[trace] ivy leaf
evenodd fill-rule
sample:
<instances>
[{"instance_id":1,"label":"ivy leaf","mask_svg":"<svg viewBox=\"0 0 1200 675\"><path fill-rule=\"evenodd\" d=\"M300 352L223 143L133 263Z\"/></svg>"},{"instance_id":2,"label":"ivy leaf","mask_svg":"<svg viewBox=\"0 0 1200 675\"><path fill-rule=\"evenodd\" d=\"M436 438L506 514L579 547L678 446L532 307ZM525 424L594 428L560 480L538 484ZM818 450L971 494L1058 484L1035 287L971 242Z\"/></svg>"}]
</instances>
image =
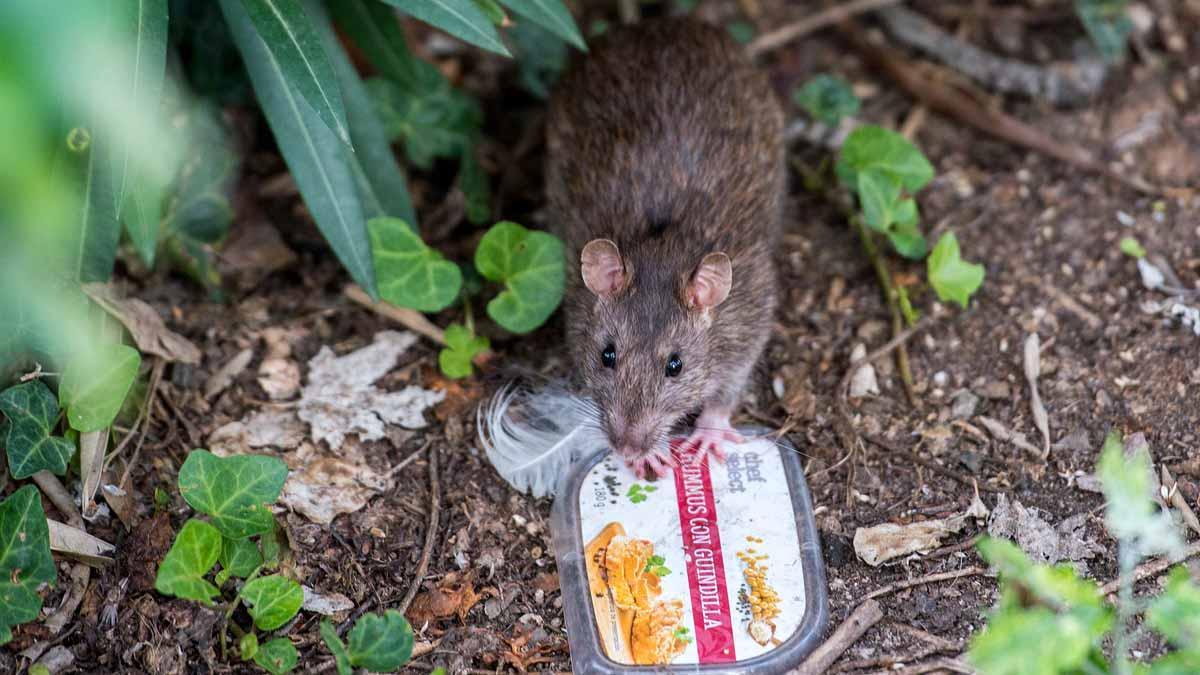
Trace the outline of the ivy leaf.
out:
<instances>
[{"instance_id":1,"label":"ivy leaf","mask_svg":"<svg viewBox=\"0 0 1200 675\"><path fill-rule=\"evenodd\" d=\"M581 50L586 51L586 46L575 22L565 4L560 0L501 0L501 2L519 15L542 27Z\"/></svg>"},{"instance_id":2,"label":"ivy leaf","mask_svg":"<svg viewBox=\"0 0 1200 675\"><path fill-rule=\"evenodd\" d=\"M925 257L928 251L926 240L917 227L915 221L908 223L903 223L896 221L887 234L893 246L900 255L913 260L919 260Z\"/></svg>"},{"instance_id":3,"label":"ivy leaf","mask_svg":"<svg viewBox=\"0 0 1200 675\"><path fill-rule=\"evenodd\" d=\"M982 284L985 274L982 265L966 262L962 260L958 243L954 234L949 232L942 235L929 257L927 263L928 278L939 298L943 301L953 301L965 309L970 298Z\"/></svg>"},{"instance_id":4,"label":"ivy leaf","mask_svg":"<svg viewBox=\"0 0 1200 675\"><path fill-rule=\"evenodd\" d=\"M324 619L319 626L320 635L334 657L337 671L339 675L352 675L352 667L346 646L338 635L336 630L328 619Z\"/></svg>"},{"instance_id":5,"label":"ivy leaf","mask_svg":"<svg viewBox=\"0 0 1200 675\"><path fill-rule=\"evenodd\" d=\"M74 358L65 368L59 390L59 403L66 409L70 426L82 433L97 431L110 426L120 409L142 362L138 351L126 345L108 343Z\"/></svg>"},{"instance_id":6,"label":"ivy leaf","mask_svg":"<svg viewBox=\"0 0 1200 675\"><path fill-rule=\"evenodd\" d=\"M271 640L260 647L254 657L254 662L272 675L279 675L289 672L294 669L298 661L298 652L292 643L286 638L281 637Z\"/></svg>"},{"instance_id":7,"label":"ivy leaf","mask_svg":"<svg viewBox=\"0 0 1200 675\"><path fill-rule=\"evenodd\" d=\"M178 480L180 493L193 508L212 517L214 526L226 537L239 539L271 531L274 526L274 519L269 507L278 499L288 473L287 465L277 457L242 455L220 458L205 450L197 449L190 452L180 470Z\"/></svg>"},{"instance_id":8,"label":"ivy leaf","mask_svg":"<svg viewBox=\"0 0 1200 675\"><path fill-rule=\"evenodd\" d=\"M254 632L247 632L239 641L239 652L242 660L247 661L251 660L255 657L259 650L259 643L257 636Z\"/></svg>"},{"instance_id":9,"label":"ivy leaf","mask_svg":"<svg viewBox=\"0 0 1200 675\"><path fill-rule=\"evenodd\" d=\"M843 144L836 167L837 174L844 184L852 189L857 189L857 174L873 169L892 175L907 192L913 193L925 186L933 178L933 167L918 148L900 134L874 125L864 125L859 127L848 136Z\"/></svg>"},{"instance_id":10,"label":"ivy leaf","mask_svg":"<svg viewBox=\"0 0 1200 675\"><path fill-rule=\"evenodd\" d=\"M1200 641L1200 587L1193 583L1186 567L1180 566L1172 570L1165 590L1150 606L1145 615L1147 623L1178 647L1186 648Z\"/></svg>"},{"instance_id":11,"label":"ivy leaf","mask_svg":"<svg viewBox=\"0 0 1200 675\"><path fill-rule=\"evenodd\" d=\"M41 470L48 470L57 475L64 475L75 449L74 444L66 438L51 435L51 430L58 420L59 406L53 394L41 380L34 380L0 391L0 410L7 418L7 422L0 426L0 440L4 441L7 452L9 471L15 479L26 478Z\"/></svg>"},{"instance_id":12,"label":"ivy leaf","mask_svg":"<svg viewBox=\"0 0 1200 675\"><path fill-rule=\"evenodd\" d=\"M264 562L256 542L248 538L244 539L223 538L221 552L219 560L223 569L218 577L218 585L222 584L230 576L245 578L250 575Z\"/></svg>"},{"instance_id":13,"label":"ivy leaf","mask_svg":"<svg viewBox=\"0 0 1200 675\"><path fill-rule=\"evenodd\" d=\"M43 604L36 590L43 584L54 584L56 572L49 546L49 532L38 489L32 485L24 485L0 503L0 644L5 644L12 639L11 627L37 619Z\"/></svg>"},{"instance_id":14,"label":"ivy leaf","mask_svg":"<svg viewBox=\"0 0 1200 675\"><path fill-rule=\"evenodd\" d=\"M1120 61L1124 57L1126 40L1133 29L1133 24L1127 13L1128 0L1075 0L1075 10L1096 48L1105 59L1111 63Z\"/></svg>"},{"instance_id":15,"label":"ivy leaf","mask_svg":"<svg viewBox=\"0 0 1200 675\"><path fill-rule=\"evenodd\" d=\"M434 26L462 40L505 56L509 55L493 25L484 12L478 8L472 0L382 0L419 20Z\"/></svg>"},{"instance_id":16,"label":"ivy leaf","mask_svg":"<svg viewBox=\"0 0 1200 675\"><path fill-rule=\"evenodd\" d=\"M886 232L895 219L892 210L900 195L900 184L890 173L875 169L869 169L857 173L857 189L866 225L879 232Z\"/></svg>"},{"instance_id":17,"label":"ivy leaf","mask_svg":"<svg viewBox=\"0 0 1200 675\"><path fill-rule=\"evenodd\" d=\"M260 630L269 631L284 625L296 615L303 602L303 590L298 582L279 575L271 575L248 581L241 591L241 597L246 604L255 624Z\"/></svg>"},{"instance_id":18,"label":"ivy leaf","mask_svg":"<svg viewBox=\"0 0 1200 675\"><path fill-rule=\"evenodd\" d=\"M505 290L487 304L488 315L500 325L513 333L527 333L542 325L553 312L562 299L564 280L564 255L562 242L555 236L545 232L530 230L510 221L502 221L493 226L480 241L475 254L475 266L486 279L505 284Z\"/></svg>"},{"instance_id":19,"label":"ivy leaf","mask_svg":"<svg viewBox=\"0 0 1200 675\"><path fill-rule=\"evenodd\" d=\"M397 218L379 217L368 221L377 278L382 298L390 303L424 312L438 312L453 303L459 292L462 282L461 272L456 264L447 260L436 250L426 245L408 223Z\"/></svg>"},{"instance_id":20,"label":"ivy leaf","mask_svg":"<svg viewBox=\"0 0 1200 675\"><path fill-rule=\"evenodd\" d=\"M482 114L476 102L470 96L451 86L435 67L423 61L418 61L414 64L417 74L415 84L408 86L378 77L366 80L365 85L386 132L394 140L402 140L409 160L419 168L430 169L436 158L458 158L473 142L482 121Z\"/></svg>"},{"instance_id":21,"label":"ivy leaf","mask_svg":"<svg viewBox=\"0 0 1200 675\"><path fill-rule=\"evenodd\" d=\"M413 632L406 618L396 610L388 610L383 614L366 614L359 619L348 634L348 648L351 664L375 672L392 672L409 661L413 646Z\"/></svg>"},{"instance_id":22,"label":"ivy leaf","mask_svg":"<svg viewBox=\"0 0 1200 675\"><path fill-rule=\"evenodd\" d=\"M793 101L799 105L813 118L829 126L837 126L842 118L856 115L860 108L860 101L846 82L840 78L827 74L820 74L811 79L802 87L793 92Z\"/></svg>"},{"instance_id":23,"label":"ivy leaf","mask_svg":"<svg viewBox=\"0 0 1200 675\"><path fill-rule=\"evenodd\" d=\"M486 337L476 336L461 324L453 323L446 328L444 335L447 346L439 352L439 365L443 374L450 378L455 379L466 377L472 374L473 370L472 361L476 355L490 348L490 342Z\"/></svg>"},{"instance_id":24,"label":"ivy leaf","mask_svg":"<svg viewBox=\"0 0 1200 675\"><path fill-rule=\"evenodd\" d=\"M199 602L208 605L220 590L204 578L216 563L220 554L222 541L220 532L207 522L191 519L181 529L159 567L155 583L156 590L163 594Z\"/></svg>"}]
</instances>

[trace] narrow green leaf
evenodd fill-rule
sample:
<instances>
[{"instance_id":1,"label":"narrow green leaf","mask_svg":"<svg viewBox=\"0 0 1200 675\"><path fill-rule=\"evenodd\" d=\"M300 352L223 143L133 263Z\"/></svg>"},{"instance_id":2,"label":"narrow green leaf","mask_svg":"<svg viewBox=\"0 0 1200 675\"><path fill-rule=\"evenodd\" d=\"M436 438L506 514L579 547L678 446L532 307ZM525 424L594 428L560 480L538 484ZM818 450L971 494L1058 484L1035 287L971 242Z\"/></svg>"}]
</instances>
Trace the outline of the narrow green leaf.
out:
<instances>
[{"instance_id":1,"label":"narrow green leaf","mask_svg":"<svg viewBox=\"0 0 1200 675\"><path fill-rule=\"evenodd\" d=\"M507 16L502 7L494 0L473 0L476 6L485 13L485 14L494 25L502 27L507 19Z\"/></svg>"},{"instance_id":2,"label":"narrow green leaf","mask_svg":"<svg viewBox=\"0 0 1200 675\"><path fill-rule=\"evenodd\" d=\"M352 675L353 669L350 660L350 656L344 643L338 635L337 631L328 619L323 619L319 627L320 635L334 657L337 671L339 675Z\"/></svg>"},{"instance_id":3,"label":"narrow green leaf","mask_svg":"<svg viewBox=\"0 0 1200 675\"><path fill-rule=\"evenodd\" d=\"M587 47L571 14L562 0L501 0L501 2L519 15L543 27L583 51L587 51Z\"/></svg>"},{"instance_id":4,"label":"narrow green leaf","mask_svg":"<svg viewBox=\"0 0 1200 675\"><path fill-rule=\"evenodd\" d=\"M26 478L44 469L58 475L64 475L76 447L68 438L52 436L51 432L58 419L59 407L54 395L41 380L34 380L8 388L0 393L0 410L8 420L0 427L0 441L5 444L8 461L8 468L13 478L20 479Z\"/></svg>"},{"instance_id":5,"label":"narrow green leaf","mask_svg":"<svg viewBox=\"0 0 1200 675\"><path fill-rule=\"evenodd\" d=\"M120 409L140 367L141 357L136 349L123 344L107 344L75 357L65 368L59 390L59 403L66 410L70 427L82 433L96 431L110 426Z\"/></svg>"},{"instance_id":6,"label":"narrow green leaf","mask_svg":"<svg viewBox=\"0 0 1200 675\"><path fill-rule=\"evenodd\" d=\"M168 23L168 0L120 0L113 5L117 15L117 30L128 38L132 53L131 72L123 73L122 89L118 95L136 110L153 110L158 107L165 77ZM136 190L140 182L131 176L131 155L134 149L131 145L125 144L114 152L114 211L123 213L125 200L131 190Z\"/></svg>"},{"instance_id":7,"label":"narrow green leaf","mask_svg":"<svg viewBox=\"0 0 1200 675\"><path fill-rule=\"evenodd\" d=\"M506 289L487 304L488 315L504 328L515 333L528 333L544 323L557 307L562 298L564 281L564 258L562 242L555 236L545 232L529 230L516 223L503 221L493 226L480 241L475 254L475 266L483 276L490 280L504 283Z\"/></svg>"},{"instance_id":8,"label":"narrow green leaf","mask_svg":"<svg viewBox=\"0 0 1200 675\"><path fill-rule=\"evenodd\" d=\"M0 645L12 640L11 627L37 619L43 602L37 591L42 584L54 584L56 572L49 546L49 532L38 489L35 485L24 485L0 503Z\"/></svg>"},{"instance_id":9,"label":"narrow green leaf","mask_svg":"<svg viewBox=\"0 0 1200 675\"><path fill-rule=\"evenodd\" d=\"M966 262L962 260L957 240L954 234L947 232L941 237L927 260L927 271L930 282L941 301L954 301L965 309L971 296L976 292L983 282L985 272L982 265Z\"/></svg>"},{"instance_id":10,"label":"narrow green leaf","mask_svg":"<svg viewBox=\"0 0 1200 675\"><path fill-rule=\"evenodd\" d=\"M298 612L303 602L303 592L301 586L295 581L279 575L272 575L255 579L246 583L241 592L241 598L247 604L249 612L258 628L265 631L273 630L282 626L292 619Z\"/></svg>"},{"instance_id":11,"label":"narrow green leaf","mask_svg":"<svg viewBox=\"0 0 1200 675\"><path fill-rule=\"evenodd\" d=\"M413 635L411 627L405 617L396 610L387 610L383 615L375 614L367 614L358 619L348 636L348 649L352 665L365 668L373 672L392 672L409 661L413 646Z\"/></svg>"},{"instance_id":12,"label":"narrow green leaf","mask_svg":"<svg viewBox=\"0 0 1200 675\"><path fill-rule=\"evenodd\" d=\"M345 143L350 143L350 139L344 107L333 69L308 16L298 0L241 0L242 7L253 23L262 42L271 55L271 61L279 67L289 89L298 92L331 131Z\"/></svg>"},{"instance_id":13,"label":"narrow green leaf","mask_svg":"<svg viewBox=\"0 0 1200 675\"><path fill-rule=\"evenodd\" d=\"M291 671L296 667L298 660L298 652L292 643L286 638L281 637L272 640L262 645L256 653L254 659L255 663L273 675L280 675Z\"/></svg>"},{"instance_id":14,"label":"narrow green leaf","mask_svg":"<svg viewBox=\"0 0 1200 675\"><path fill-rule=\"evenodd\" d=\"M491 193L488 175L480 164L475 155L474 147L466 147L462 154L458 181L465 198L467 218L472 224L479 225L491 220Z\"/></svg>"},{"instance_id":15,"label":"narrow green leaf","mask_svg":"<svg viewBox=\"0 0 1200 675\"><path fill-rule=\"evenodd\" d=\"M94 137L90 137L81 157L83 176L81 194L78 235L75 239L77 249L74 253L76 279L81 282L103 282L108 280L111 274L119 241L120 227L115 206L111 173L112 165L105 142L100 142Z\"/></svg>"},{"instance_id":16,"label":"narrow green leaf","mask_svg":"<svg viewBox=\"0 0 1200 675\"><path fill-rule=\"evenodd\" d=\"M510 54L501 41L493 25L486 15L470 0L382 0L421 21L432 25L465 41L491 51L507 56Z\"/></svg>"},{"instance_id":17,"label":"narrow green leaf","mask_svg":"<svg viewBox=\"0 0 1200 675\"><path fill-rule=\"evenodd\" d=\"M243 58L264 112L308 208L322 232L355 281L373 297L378 297L369 241L361 203L356 197L357 185L353 170L346 160L345 145L291 89L280 65L255 31L252 23L237 0L220 0L221 6Z\"/></svg>"},{"instance_id":18,"label":"narrow green leaf","mask_svg":"<svg viewBox=\"0 0 1200 675\"><path fill-rule=\"evenodd\" d=\"M219 590L205 578L216 563L220 554L222 540L219 531L208 523L191 518L180 530L158 569L154 588L160 593L211 605L211 599L219 594Z\"/></svg>"},{"instance_id":19,"label":"narrow green leaf","mask_svg":"<svg viewBox=\"0 0 1200 675\"><path fill-rule=\"evenodd\" d=\"M288 473L286 464L278 458L266 456L242 455L220 458L205 450L199 449L190 452L179 472L178 482L181 495L195 509L212 517L214 526L227 538L239 539L272 531L274 522L270 507L279 497Z\"/></svg>"},{"instance_id":20,"label":"narrow green leaf","mask_svg":"<svg viewBox=\"0 0 1200 675\"><path fill-rule=\"evenodd\" d=\"M439 352L439 366L444 375L453 379L462 378L471 375L473 371L472 360L477 355L490 347L490 342L486 337L476 336L459 323L452 323L445 330L445 338L447 346Z\"/></svg>"},{"instance_id":21,"label":"narrow green leaf","mask_svg":"<svg viewBox=\"0 0 1200 675\"><path fill-rule=\"evenodd\" d=\"M414 63L415 58L409 51L395 11L376 0L330 0L327 4L336 22L365 54L369 60L381 73L398 82L410 84L415 80ZM326 48L332 56L333 51L327 44Z\"/></svg>"},{"instance_id":22,"label":"narrow green leaf","mask_svg":"<svg viewBox=\"0 0 1200 675\"><path fill-rule=\"evenodd\" d=\"M252 574L262 563L263 559L256 542L251 539L234 539L223 537L222 548L219 560L224 572L236 577L245 578Z\"/></svg>"},{"instance_id":23,"label":"narrow green leaf","mask_svg":"<svg viewBox=\"0 0 1200 675\"><path fill-rule=\"evenodd\" d=\"M152 268L155 262L163 214L163 203L166 193L166 187L149 177L142 177L126 190L122 213L125 230L136 251L146 265Z\"/></svg>"},{"instance_id":24,"label":"narrow green leaf","mask_svg":"<svg viewBox=\"0 0 1200 675\"><path fill-rule=\"evenodd\" d=\"M398 217L412 223L417 222L408 189L406 177L397 162L386 133L364 84L337 40L332 25L317 2L310 0L307 6L317 31L325 45L343 93L354 153L348 153L347 160L355 171L365 216L369 218L384 216ZM368 7L372 8L367 14L382 12L384 16L374 16L383 24L359 27L372 33L379 32L390 38L391 34L383 28L390 23L395 34L402 40L393 11L372 0L369 4L361 0L341 0L332 4L355 17ZM367 15L364 22L373 18ZM398 48L403 50L403 41Z\"/></svg>"},{"instance_id":25,"label":"narrow green leaf","mask_svg":"<svg viewBox=\"0 0 1200 675\"><path fill-rule=\"evenodd\" d=\"M458 295L462 282L461 272L456 264L447 260L437 251L426 245L415 231L404 221L393 218L373 218L368 223L381 297L390 303L426 312L436 312L450 305Z\"/></svg>"}]
</instances>

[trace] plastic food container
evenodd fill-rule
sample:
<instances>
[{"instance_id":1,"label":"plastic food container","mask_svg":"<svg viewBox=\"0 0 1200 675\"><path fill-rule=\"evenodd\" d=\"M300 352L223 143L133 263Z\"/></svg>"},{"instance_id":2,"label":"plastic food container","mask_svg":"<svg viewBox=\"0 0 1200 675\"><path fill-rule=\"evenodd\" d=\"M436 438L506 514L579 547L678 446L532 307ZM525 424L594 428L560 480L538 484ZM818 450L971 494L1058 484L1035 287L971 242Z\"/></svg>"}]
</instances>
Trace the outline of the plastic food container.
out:
<instances>
[{"instance_id":1,"label":"plastic food container","mask_svg":"<svg viewBox=\"0 0 1200 675\"><path fill-rule=\"evenodd\" d=\"M828 620L825 574L809 494L798 455L791 443L763 435L762 429L741 429L748 442L726 445L727 461L675 468L673 475L651 482L639 480L608 448L597 448L561 479L553 509L552 526L573 670L588 675L630 672L783 673L799 664L816 645Z\"/></svg>"}]
</instances>

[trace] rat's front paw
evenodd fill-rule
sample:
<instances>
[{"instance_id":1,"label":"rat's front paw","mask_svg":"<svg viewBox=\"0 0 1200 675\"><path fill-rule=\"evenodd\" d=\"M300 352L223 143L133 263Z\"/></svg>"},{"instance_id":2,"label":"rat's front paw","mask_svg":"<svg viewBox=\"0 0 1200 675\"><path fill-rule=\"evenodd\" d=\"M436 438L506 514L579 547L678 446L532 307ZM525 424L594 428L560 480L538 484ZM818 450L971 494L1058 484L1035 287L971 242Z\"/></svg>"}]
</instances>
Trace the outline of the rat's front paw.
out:
<instances>
[{"instance_id":1,"label":"rat's front paw","mask_svg":"<svg viewBox=\"0 0 1200 675\"><path fill-rule=\"evenodd\" d=\"M734 429L730 423L728 415L715 415L705 412L697 420L695 429L684 445L694 453L691 460L694 466L700 464L710 453L718 462L724 462L726 456L720 445L725 442L731 442L737 444L744 442L744 438Z\"/></svg>"},{"instance_id":2,"label":"rat's front paw","mask_svg":"<svg viewBox=\"0 0 1200 675\"><path fill-rule=\"evenodd\" d=\"M640 480L652 480L669 475L676 464L674 458L654 453L638 457L625 459L626 464Z\"/></svg>"}]
</instances>

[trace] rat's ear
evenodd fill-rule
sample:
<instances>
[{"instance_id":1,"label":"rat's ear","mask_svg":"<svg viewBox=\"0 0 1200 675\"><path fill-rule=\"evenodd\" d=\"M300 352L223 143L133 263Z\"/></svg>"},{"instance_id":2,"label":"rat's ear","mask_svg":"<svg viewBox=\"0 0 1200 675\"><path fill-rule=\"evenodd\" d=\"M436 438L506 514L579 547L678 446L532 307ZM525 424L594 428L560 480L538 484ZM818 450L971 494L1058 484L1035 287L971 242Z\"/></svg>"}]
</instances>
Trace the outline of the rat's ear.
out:
<instances>
[{"instance_id":1,"label":"rat's ear","mask_svg":"<svg viewBox=\"0 0 1200 675\"><path fill-rule=\"evenodd\" d=\"M723 252L707 254L702 260L687 287L687 299L689 307L704 310L717 306L726 299L730 291L732 282L732 266L730 258Z\"/></svg>"},{"instance_id":2,"label":"rat's ear","mask_svg":"<svg viewBox=\"0 0 1200 675\"><path fill-rule=\"evenodd\" d=\"M618 248L613 241L606 239L596 239L589 242L581 251L581 274L586 287L596 295L602 297L610 297L624 286L626 278L624 267Z\"/></svg>"}]
</instances>

